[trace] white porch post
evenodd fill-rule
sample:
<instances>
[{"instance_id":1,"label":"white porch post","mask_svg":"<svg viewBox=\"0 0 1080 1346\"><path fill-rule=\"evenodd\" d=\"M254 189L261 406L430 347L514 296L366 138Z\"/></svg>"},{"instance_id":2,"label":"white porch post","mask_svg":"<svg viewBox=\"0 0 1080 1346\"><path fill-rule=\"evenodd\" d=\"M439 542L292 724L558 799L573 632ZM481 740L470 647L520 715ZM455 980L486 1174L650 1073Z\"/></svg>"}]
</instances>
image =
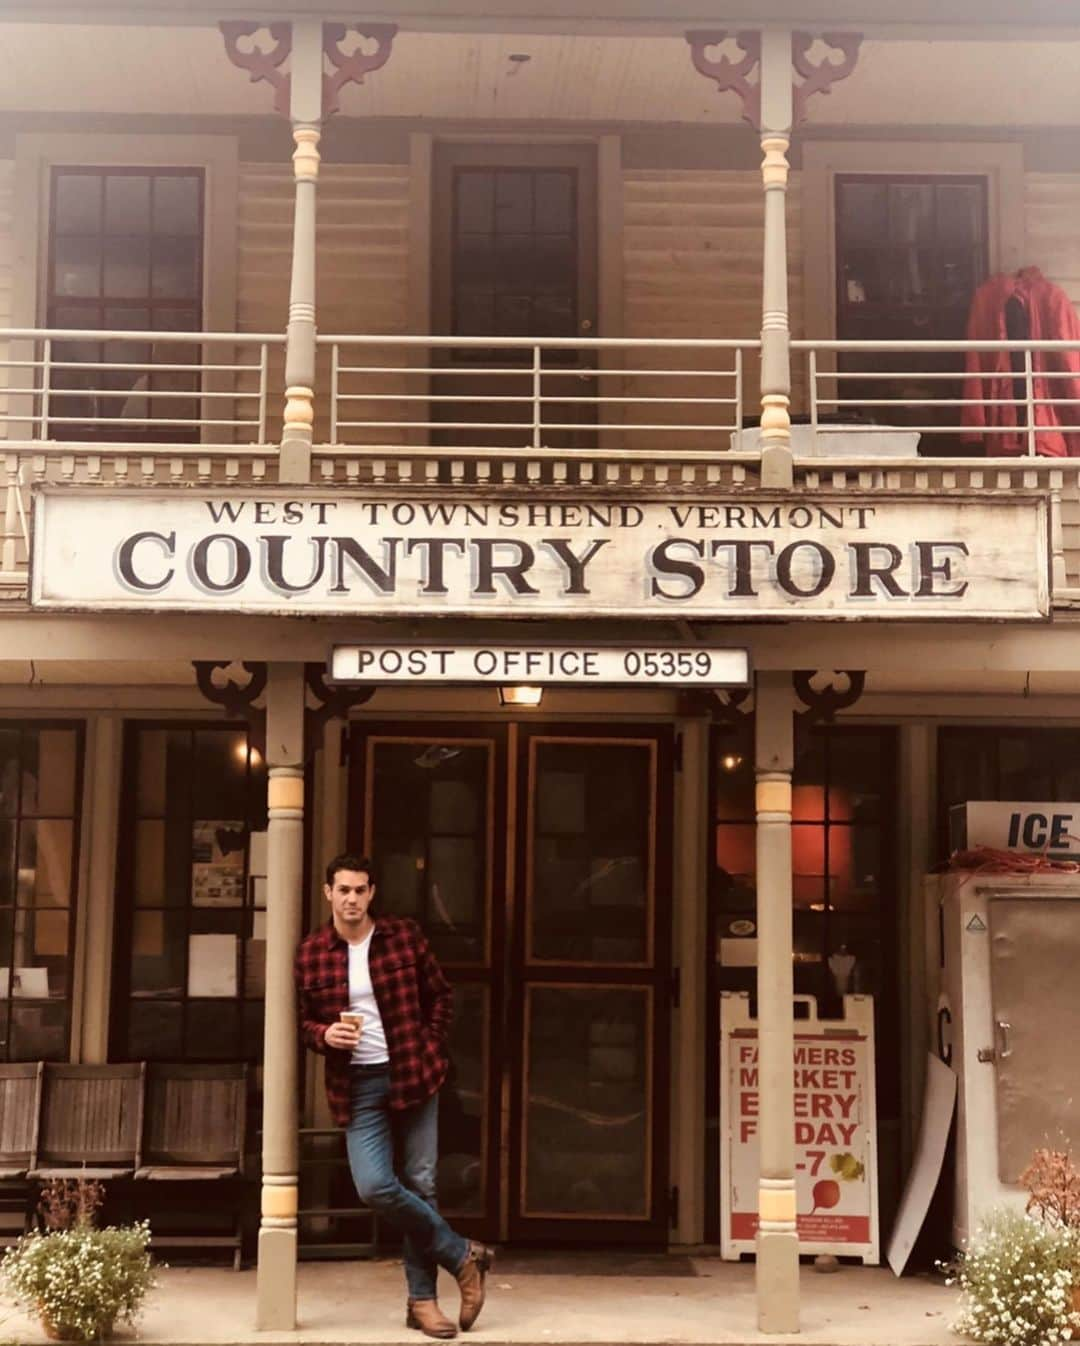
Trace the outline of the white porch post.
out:
<instances>
[{"instance_id":1,"label":"white porch post","mask_svg":"<svg viewBox=\"0 0 1080 1346\"><path fill-rule=\"evenodd\" d=\"M291 1331L296 1328L299 1092L297 1019L292 960L302 930L304 781L304 669L301 663L278 663L269 665L266 699L266 750L268 770L268 843L266 984L265 1002L261 1221L258 1244L256 1326L258 1330Z\"/></svg>"},{"instance_id":2,"label":"white porch post","mask_svg":"<svg viewBox=\"0 0 1080 1346\"><path fill-rule=\"evenodd\" d=\"M760 68L760 138L763 155L762 176L765 196L764 223L761 355L761 484L768 487L789 488L793 485L790 420L791 385L786 202L789 168L787 156L793 123L792 38L790 30L766 30L761 33Z\"/></svg>"},{"instance_id":3,"label":"white porch post","mask_svg":"<svg viewBox=\"0 0 1080 1346\"><path fill-rule=\"evenodd\" d=\"M295 146L293 157L295 195L290 294L285 363L286 402L278 474L281 482L309 482L313 436L316 363L316 190L320 163L319 146L323 114L323 71L324 51L323 24L318 21L304 20L293 23L289 110Z\"/></svg>"},{"instance_id":4,"label":"white porch post","mask_svg":"<svg viewBox=\"0 0 1080 1346\"><path fill-rule=\"evenodd\" d=\"M759 1114L759 1223L756 1248L756 1279L758 1326L761 1332L794 1333L799 1331L799 1273L794 1152L793 1042L794 1034L793 989L792 845L791 822L794 752L794 692L789 671L758 673L755 703L756 834L757 861Z\"/></svg>"}]
</instances>

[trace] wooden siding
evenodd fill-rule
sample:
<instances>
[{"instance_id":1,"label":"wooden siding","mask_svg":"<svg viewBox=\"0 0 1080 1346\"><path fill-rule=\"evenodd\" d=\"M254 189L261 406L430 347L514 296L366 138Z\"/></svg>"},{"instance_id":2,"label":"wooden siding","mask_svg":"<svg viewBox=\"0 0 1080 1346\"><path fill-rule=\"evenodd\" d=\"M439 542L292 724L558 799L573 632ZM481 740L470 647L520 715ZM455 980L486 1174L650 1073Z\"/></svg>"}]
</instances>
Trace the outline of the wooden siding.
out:
<instances>
[{"instance_id":1,"label":"wooden siding","mask_svg":"<svg viewBox=\"0 0 1080 1346\"><path fill-rule=\"evenodd\" d=\"M1025 218L1027 241L1025 263L1040 267L1047 277L1062 287L1076 306L1080 308L1080 173L1042 173L1028 172L1025 176ZM1080 587L1080 491L1073 489L1062 494L1062 527L1069 586Z\"/></svg>"},{"instance_id":2,"label":"wooden siding","mask_svg":"<svg viewBox=\"0 0 1080 1346\"><path fill-rule=\"evenodd\" d=\"M317 319L319 332L399 334L408 330L408 230L409 178L407 166L324 164L318 186ZM242 164L240 169L237 324L240 331L282 332L287 322L293 216L293 181L291 164ZM325 442L329 435L329 356L319 364L316 440ZM271 404L270 442L279 439L283 376L280 361L270 374ZM388 382L379 391L395 391ZM364 414L375 414L371 405Z\"/></svg>"},{"instance_id":3,"label":"wooden siding","mask_svg":"<svg viewBox=\"0 0 1080 1346\"><path fill-rule=\"evenodd\" d=\"M12 306L14 266L13 212L14 206L14 161L0 159L0 328L13 326ZM2 390L9 385L9 370L0 367L0 415L6 414L8 409L7 399ZM0 342L0 360L8 359L8 344ZM7 424L0 420L0 440L7 438Z\"/></svg>"},{"instance_id":4,"label":"wooden siding","mask_svg":"<svg viewBox=\"0 0 1080 1346\"><path fill-rule=\"evenodd\" d=\"M627 170L624 174L625 335L632 337L758 338L761 326L761 284L763 241L763 195L760 174L753 170ZM798 174L792 174L788 203L789 283L793 335L802 335L803 309ZM748 415L757 414L760 390L756 355L746 361L743 408ZM793 406L803 407L801 369L794 370ZM709 395L710 382L704 380L686 395ZM640 387L642 392L659 392L659 388ZM689 407L686 420L699 414Z\"/></svg>"},{"instance_id":5,"label":"wooden siding","mask_svg":"<svg viewBox=\"0 0 1080 1346\"><path fill-rule=\"evenodd\" d=\"M1027 239L1026 263L1040 267L1047 277L1063 287L1075 305L1080 306L1080 173L1029 173L1025 174L1025 219Z\"/></svg>"}]
</instances>

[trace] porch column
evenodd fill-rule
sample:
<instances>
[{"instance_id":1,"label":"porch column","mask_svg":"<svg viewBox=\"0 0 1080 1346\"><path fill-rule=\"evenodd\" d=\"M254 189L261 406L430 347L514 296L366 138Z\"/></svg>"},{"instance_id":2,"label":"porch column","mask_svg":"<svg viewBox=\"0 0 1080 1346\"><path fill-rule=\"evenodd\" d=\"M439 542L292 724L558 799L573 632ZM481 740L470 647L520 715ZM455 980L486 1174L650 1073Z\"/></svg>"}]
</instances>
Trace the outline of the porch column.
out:
<instances>
[{"instance_id":1,"label":"porch column","mask_svg":"<svg viewBox=\"0 0 1080 1346\"><path fill-rule=\"evenodd\" d=\"M790 672L765 670L757 675L755 709L756 826L758 955L759 1179L756 1285L759 1331L775 1333L799 1332L799 1273L794 1156L792 843L791 832L794 694Z\"/></svg>"},{"instance_id":2,"label":"porch column","mask_svg":"<svg viewBox=\"0 0 1080 1346\"><path fill-rule=\"evenodd\" d=\"M760 72L760 140L763 154L764 226L761 353L761 483L765 487L790 488L793 483L790 422L790 397L791 393L786 200L789 170L788 156L793 118L792 61L792 36L789 30L766 30L761 33Z\"/></svg>"},{"instance_id":3,"label":"porch column","mask_svg":"<svg viewBox=\"0 0 1080 1346\"><path fill-rule=\"evenodd\" d=\"M320 160L319 149L323 112L323 26L319 21L302 20L292 24L292 54L289 91L289 110L295 147L293 155L295 194L290 296L285 359L286 402L278 472L280 482L309 482L313 436L316 365L316 191Z\"/></svg>"},{"instance_id":4,"label":"porch column","mask_svg":"<svg viewBox=\"0 0 1080 1346\"><path fill-rule=\"evenodd\" d=\"M303 898L304 738L305 671L302 663L276 663L269 665L266 698L266 750L268 770L268 850L261 1219L258 1246L256 1329L289 1332L296 1328L299 1092L297 1015L293 978L293 956L301 934Z\"/></svg>"}]
</instances>

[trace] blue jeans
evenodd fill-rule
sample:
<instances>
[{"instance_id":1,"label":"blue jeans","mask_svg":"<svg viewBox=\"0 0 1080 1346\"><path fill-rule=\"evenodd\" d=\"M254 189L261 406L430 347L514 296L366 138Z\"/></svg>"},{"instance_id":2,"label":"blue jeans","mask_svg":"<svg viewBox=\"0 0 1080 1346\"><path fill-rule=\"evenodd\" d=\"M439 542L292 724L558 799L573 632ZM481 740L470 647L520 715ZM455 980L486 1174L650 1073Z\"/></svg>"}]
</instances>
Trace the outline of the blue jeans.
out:
<instances>
[{"instance_id":1,"label":"blue jeans","mask_svg":"<svg viewBox=\"0 0 1080 1346\"><path fill-rule=\"evenodd\" d=\"M436 1209L436 1184L438 1095L434 1095L418 1107L392 1112L389 1106L389 1072L370 1073L353 1071L351 1120L346 1135L348 1157L357 1194L369 1208L395 1225L404 1236L403 1255L409 1297L414 1300L435 1299L437 1271L440 1265L455 1274L467 1256L469 1242L450 1227ZM404 1169L400 1180L393 1168L395 1137L401 1144Z\"/></svg>"}]
</instances>

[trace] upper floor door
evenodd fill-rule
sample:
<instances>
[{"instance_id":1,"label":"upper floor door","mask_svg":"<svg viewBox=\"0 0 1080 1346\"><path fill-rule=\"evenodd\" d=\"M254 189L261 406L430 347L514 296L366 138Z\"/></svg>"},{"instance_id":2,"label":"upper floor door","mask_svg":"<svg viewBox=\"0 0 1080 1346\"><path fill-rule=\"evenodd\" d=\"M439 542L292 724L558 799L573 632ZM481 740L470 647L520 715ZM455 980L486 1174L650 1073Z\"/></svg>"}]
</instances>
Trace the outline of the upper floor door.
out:
<instances>
[{"instance_id":1,"label":"upper floor door","mask_svg":"<svg viewBox=\"0 0 1080 1346\"><path fill-rule=\"evenodd\" d=\"M837 338L849 340L938 343L963 340L973 295L988 273L990 248L987 179L978 175L840 174L835 178ZM882 423L948 427L957 425L956 399L962 397L963 355L956 350L897 349L840 355L839 368L848 378L840 387L840 397L863 400L862 413ZM971 453L958 436L937 431L923 436L919 452Z\"/></svg>"},{"instance_id":2,"label":"upper floor door","mask_svg":"<svg viewBox=\"0 0 1080 1346\"><path fill-rule=\"evenodd\" d=\"M446 426L435 434L439 443L489 446L588 447L595 437L585 428L596 421L596 363L589 345L597 324L597 179L594 147L584 145L496 145L471 143L439 145L435 156L433 182L433 312L435 332L472 339L565 337L581 341L577 347L544 351L538 360L530 348L471 344L447 350L431 364L441 370L431 379L432 419ZM543 399L537 416L534 394Z\"/></svg>"}]
</instances>

